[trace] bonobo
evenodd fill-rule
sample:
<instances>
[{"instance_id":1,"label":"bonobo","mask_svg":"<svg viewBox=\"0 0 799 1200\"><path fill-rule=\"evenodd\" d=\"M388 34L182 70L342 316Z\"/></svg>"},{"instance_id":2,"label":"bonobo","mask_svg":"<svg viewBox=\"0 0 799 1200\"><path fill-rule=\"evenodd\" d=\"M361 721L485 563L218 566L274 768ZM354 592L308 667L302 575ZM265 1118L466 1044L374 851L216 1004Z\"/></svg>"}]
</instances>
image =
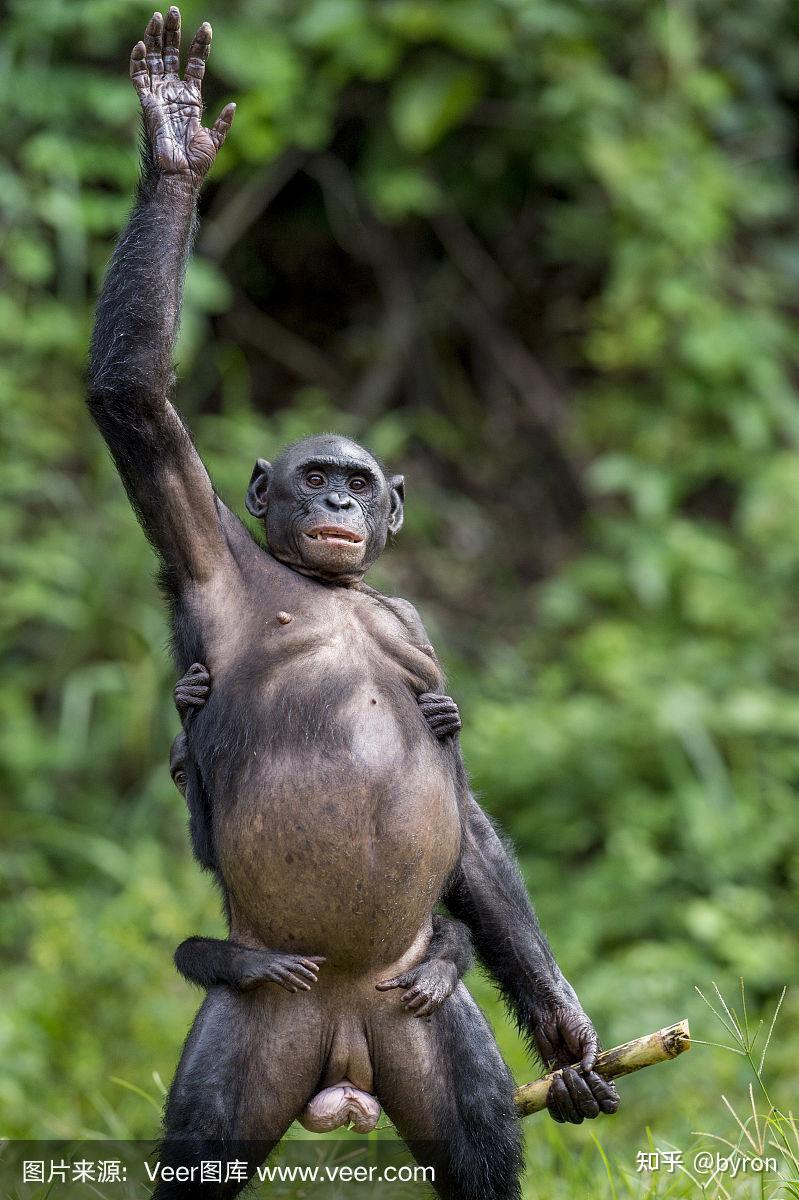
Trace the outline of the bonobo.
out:
<instances>
[{"instance_id":1,"label":"bonobo","mask_svg":"<svg viewBox=\"0 0 799 1200\"><path fill-rule=\"evenodd\" d=\"M175 954L176 967L186 979L205 988L221 983L244 991L270 981L278 983L289 991L308 990L317 978L319 966L325 959L247 948L229 940L193 937L181 943ZM375 984L377 990L408 989L401 994L401 1003L416 1017L428 1017L452 992L473 961L470 933L460 921L433 913L433 932L422 962L405 972ZM175 785L187 801L193 845L200 865L217 873L204 813L208 810L202 802L202 786L190 758L187 730L193 710L205 705L210 686L210 674L204 664L193 664L174 688L174 699L185 728L174 739L170 753L170 771ZM417 698L428 725L438 738L455 735L461 727L459 711L451 697L427 693ZM208 861L204 854L198 847L208 847Z\"/></svg>"},{"instance_id":2,"label":"bonobo","mask_svg":"<svg viewBox=\"0 0 799 1200\"><path fill-rule=\"evenodd\" d=\"M598 1045L594 1028L552 957L513 859L470 791L457 740L433 735L416 697L443 690L442 672L418 615L407 601L381 595L362 580L403 520L404 483L357 443L332 433L306 438L269 461L257 458L246 497L246 508L265 526L264 548L217 496L186 427L169 399L174 343L199 188L234 118L229 104L209 130L201 126L201 83L212 38L204 23L191 43L184 80L178 77L180 16L172 7L165 19L156 12L132 52L131 71L146 124L142 175L133 212L115 250L99 300L90 356L89 403L146 534L159 555L179 674L197 661L207 665L214 682L206 704L192 716L191 756L208 822L207 854L223 886L231 941L247 949L297 956L317 964L315 985L291 993L274 981L248 990L209 987L185 1046L165 1108L161 1166L232 1157L243 1143L251 1173L300 1114L322 1128L344 1119L369 1128L379 1103L417 1157L434 1166L439 1196L462 1200L518 1197L521 1151L512 1080L488 1024L462 984L424 1021L375 986L414 969L429 950L437 904L468 926L478 958L495 979L532 1047L551 1065L579 1063L549 1092L554 1119L577 1121L617 1108L616 1092L593 1071ZM160 1180L155 1196L234 1197L244 1185Z\"/></svg>"}]
</instances>

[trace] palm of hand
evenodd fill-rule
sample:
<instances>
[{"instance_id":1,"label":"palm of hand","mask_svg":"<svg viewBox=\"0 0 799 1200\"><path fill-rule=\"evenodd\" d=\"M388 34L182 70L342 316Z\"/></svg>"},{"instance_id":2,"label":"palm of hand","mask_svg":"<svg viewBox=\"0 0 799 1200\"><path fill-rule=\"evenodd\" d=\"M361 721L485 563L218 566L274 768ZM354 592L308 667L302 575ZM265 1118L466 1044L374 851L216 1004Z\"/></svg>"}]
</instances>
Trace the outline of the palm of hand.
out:
<instances>
[{"instance_id":1,"label":"palm of hand","mask_svg":"<svg viewBox=\"0 0 799 1200\"><path fill-rule=\"evenodd\" d=\"M150 92L142 96L142 105L156 164L163 173L179 174L189 172L204 176L213 161L216 149L209 131L201 126L202 101L199 84L192 81L164 80L152 85Z\"/></svg>"}]
</instances>

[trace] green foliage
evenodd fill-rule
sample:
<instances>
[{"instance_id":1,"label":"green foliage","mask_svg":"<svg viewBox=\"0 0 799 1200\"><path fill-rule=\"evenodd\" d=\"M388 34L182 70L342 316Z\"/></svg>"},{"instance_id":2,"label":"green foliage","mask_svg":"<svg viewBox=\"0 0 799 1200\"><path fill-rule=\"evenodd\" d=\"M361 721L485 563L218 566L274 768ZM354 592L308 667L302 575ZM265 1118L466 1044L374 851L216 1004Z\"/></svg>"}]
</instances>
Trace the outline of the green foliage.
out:
<instances>
[{"instance_id":1,"label":"green foliage","mask_svg":"<svg viewBox=\"0 0 799 1200\"><path fill-rule=\"evenodd\" d=\"M691 986L744 974L758 1009L797 973L799 718L799 347L793 310L799 272L795 137L799 44L796 13L782 0L746 7L562 0L385 0L237 0L184 7L187 28L209 16L216 28L207 89L210 113L235 96L239 114L204 198L204 226L188 285L177 392L224 496L237 506L254 457L303 432L333 426L366 439L407 472L411 504L406 531L374 581L421 603L464 711L466 756L487 805L513 835L558 956L609 1044L698 1012ZM152 1133L152 1112L112 1075L149 1090L152 1071L168 1079L193 1002L169 964L171 948L187 933L221 929L215 898L190 861L180 802L164 766L176 723L153 560L83 407L82 374L94 295L136 176L136 106L125 65L148 11L121 0L31 6L16 2L3 17L4 162L0 165L3 470L0 474L0 624L5 652L0 727L7 963L0 1013L0 1126L5 1134ZM604 1148L631 1156L646 1144L644 1124L683 1143L703 1105L739 1076L700 1047L686 1061L627 1084L623 1114L601 1130ZM566 1133L531 1124L531 1151L554 1176L576 1147L590 1179L605 1179L589 1130ZM773 1060L777 1076L799 1026L796 998L788 994ZM530 1073L517 1042L478 980L517 1074Z\"/></svg>"}]
</instances>

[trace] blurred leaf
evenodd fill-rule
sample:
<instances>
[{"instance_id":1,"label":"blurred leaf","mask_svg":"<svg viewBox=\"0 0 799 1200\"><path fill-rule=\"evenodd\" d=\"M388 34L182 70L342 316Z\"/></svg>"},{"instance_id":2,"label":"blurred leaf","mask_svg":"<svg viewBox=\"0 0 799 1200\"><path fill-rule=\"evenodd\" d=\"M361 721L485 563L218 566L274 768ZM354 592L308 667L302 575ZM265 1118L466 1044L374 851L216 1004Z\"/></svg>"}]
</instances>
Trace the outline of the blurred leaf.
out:
<instances>
[{"instance_id":1,"label":"blurred leaf","mask_svg":"<svg viewBox=\"0 0 799 1200\"><path fill-rule=\"evenodd\" d=\"M400 143L412 152L420 153L432 149L470 110L482 90L483 82L479 71L442 58L428 57L411 73L404 75L394 89L390 107L391 119Z\"/></svg>"}]
</instances>

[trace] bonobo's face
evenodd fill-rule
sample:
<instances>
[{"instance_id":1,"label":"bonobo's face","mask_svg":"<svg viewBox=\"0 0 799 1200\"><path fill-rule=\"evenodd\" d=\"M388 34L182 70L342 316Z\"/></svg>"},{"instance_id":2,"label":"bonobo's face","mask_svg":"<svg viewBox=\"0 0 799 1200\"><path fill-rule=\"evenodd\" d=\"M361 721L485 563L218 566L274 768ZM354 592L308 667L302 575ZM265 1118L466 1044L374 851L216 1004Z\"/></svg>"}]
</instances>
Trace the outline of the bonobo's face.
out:
<instances>
[{"instance_id":1,"label":"bonobo's face","mask_svg":"<svg viewBox=\"0 0 799 1200\"><path fill-rule=\"evenodd\" d=\"M397 533L402 524L404 484L401 476L387 478L373 456L356 443L332 434L307 438L284 451L273 465L259 459L254 470L246 500L249 512L263 520L270 551L276 558L299 571L326 581L346 584L357 582L381 553L389 533Z\"/></svg>"},{"instance_id":2,"label":"bonobo's face","mask_svg":"<svg viewBox=\"0 0 799 1200\"><path fill-rule=\"evenodd\" d=\"M188 778L186 768L187 752L187 740L185 732L181 731L173 741L170 752L170 772L174 783L183 796L186 796Z\"/></svg>"}]
</instances>

